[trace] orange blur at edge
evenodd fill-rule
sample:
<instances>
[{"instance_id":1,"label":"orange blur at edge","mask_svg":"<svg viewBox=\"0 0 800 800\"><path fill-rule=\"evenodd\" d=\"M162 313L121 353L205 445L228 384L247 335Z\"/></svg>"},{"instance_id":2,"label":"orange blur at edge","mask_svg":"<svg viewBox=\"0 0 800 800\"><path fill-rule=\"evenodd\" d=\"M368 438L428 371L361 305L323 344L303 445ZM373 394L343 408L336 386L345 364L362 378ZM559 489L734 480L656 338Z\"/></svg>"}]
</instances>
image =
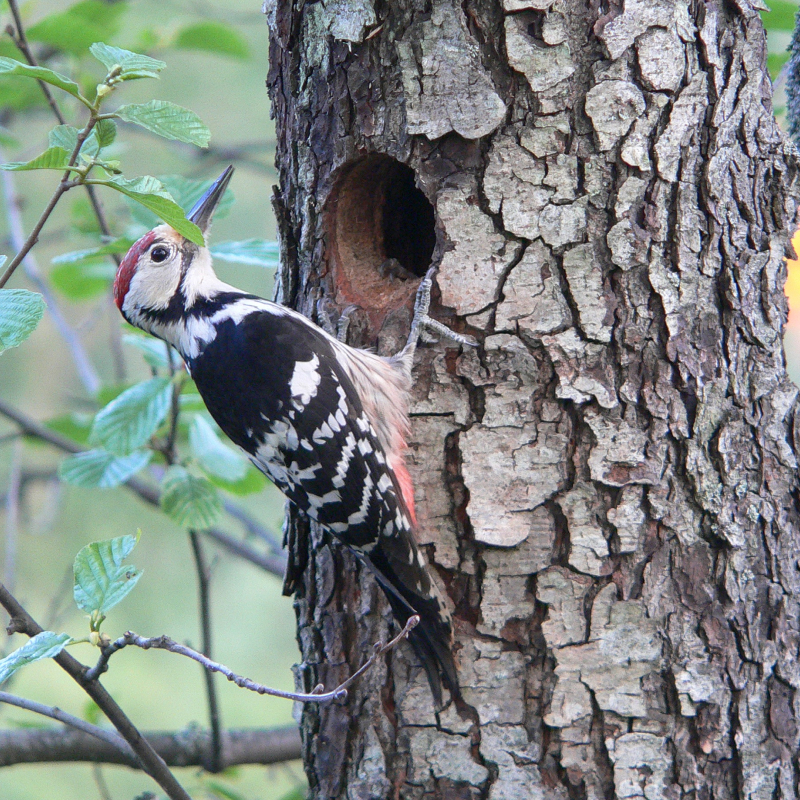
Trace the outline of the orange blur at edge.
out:
<instances>
[{"instance_id":1,"label":"orange blur at edge","mask_svg":"<svg viewBox=\"0 0 800 800\"><path fill-rule=\"evenodd\" d=\"M793 329L791 333L795 335L800 334L800 291L800 258L798 259L787 259L787 265L788 275L785 287L785 292L789 300L789 313L788 328ZM800 230L798 230L792 239L792 243L796 253L800 256ZM791 331L787 330L787 334Z\"/></svg>"}]
</instances>

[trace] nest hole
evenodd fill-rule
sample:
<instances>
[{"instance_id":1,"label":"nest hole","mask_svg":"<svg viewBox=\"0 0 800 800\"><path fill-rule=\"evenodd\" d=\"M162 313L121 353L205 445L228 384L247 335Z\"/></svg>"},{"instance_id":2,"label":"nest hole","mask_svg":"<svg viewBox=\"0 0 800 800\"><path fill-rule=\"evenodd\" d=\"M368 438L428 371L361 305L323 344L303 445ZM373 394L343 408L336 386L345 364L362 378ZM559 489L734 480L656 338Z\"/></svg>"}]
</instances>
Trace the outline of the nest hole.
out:
<instances>
[{"instance_id":1,"label":"nest hole","mask_svg":"<svg viewBox=\"0 0 800 800\"><path fill-rule=\"evenodd\" d=\"M342 300L369 308L385 308L402 304L430 266L436 246L436 220L434 208L416 184L414 170L389 156L373 155L361 159L349 168L335 186L327 211L329 244L338 291Z\"/></svg>"}]
</instances>

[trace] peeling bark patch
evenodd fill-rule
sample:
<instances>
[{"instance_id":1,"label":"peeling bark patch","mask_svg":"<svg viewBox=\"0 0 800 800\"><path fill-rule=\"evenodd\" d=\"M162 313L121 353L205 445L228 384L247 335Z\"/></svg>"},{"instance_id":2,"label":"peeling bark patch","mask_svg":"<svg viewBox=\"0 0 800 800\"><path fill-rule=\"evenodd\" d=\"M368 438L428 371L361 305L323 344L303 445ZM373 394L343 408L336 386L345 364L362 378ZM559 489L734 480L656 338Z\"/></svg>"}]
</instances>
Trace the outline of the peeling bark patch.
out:
<instances>
[{"instance_id":1,"label":"peeling bark patch","mask_svg":"<svg viewBox=\"0 0 800 800\"><path fill-rule=\"evenodd\" d=\"M588 338L603 342L610 342L612 328L607 322L611 315L607 302L603 282L602 268L594 253L594 247L591 243L576 246L566 251L563 257L563 267L573 299L578 309L579 324L583 332Z\"/></svg>"},{"instance_id":2,"label":"peeling bark patch","mask_svg":"<svg viewBox=\"0 0 800 800\"><path fill-rule=\"evenodd\" d=\"M593 410L589 410L584 417L597 441L597 445L592 449L588 462L592 479L613 486L624 486L631 483L656 484L660 481L664 456L662 443L650 441L650 437L643 431L630 425L623 420L603 416Z\"/></svg>"},{"instance_id":3,"label":"peeling bark patch","mask_svg":"<svg viewBox=\"0 0 800 800\"><path fill-rule=\"evenodd\" d=\"M562 489L567 477L566 458L569 439L556 423L541 422L537 424L528 423L519 428L475 426L461 435L463 460L462 473L471 496L467 510L477 541L492 545L511 547L524 540L530 534L533 521L531 511Z\"/></svg>"},{"instance_id":4,"label":"peeling bark patch","mask_svg":"<svg viewBox=\"0 0 800 800\"><path fill-rule=\"evenodd\" d=\"M618 797L631 798L659 798L667 796L667 790L671 783L672 757L667 738L647 733L628 733L607 742L609 756L614 766L614 783Z\"/></svg>"},{"instance_id":5,"label":"peeling bark patch","mask_svg":"<svg viewBox=\"0 0 800 800\"><path fill-rule=\"evenodd\" d=\"M358 43L363 40L366 30L376 24L376 18L372 0L322 0L322 2L315 4L309 8L309 13L317 15L320 32L326 31L337 40Z\"/></svg>"},{"instance_id":6,"label":"peeling bark patch","mask_svg":"<svg viewBox=\"0 0 800 800\"><path fill-rule=\"evenodd\" d=\"M510 136L500 136L495 139L489 154L489 162L484 175L484 191L489 203L489 208L493 213L502 214L504 228L516 235L535 240L540 234L538 215L547 205L556 191L543 183L547 170L543 162L535 159Z\"/></svg>"},{"instance_id":7,"label":"peeling bark patch","mask_svg":"<svg viewBox=\"0 0 800 800\"><path fill-rule=\"evenodd\" d=\"M437 216L453 246L452 250L444 254L437 277L437 283L441 291L442 304L453 309L460 315L476 313L489 305L496 298L496 287L502 274L517 256L520 246L495 232L491 219L480 210L474 197L466 190L455 189L442 192L437 199Z\"/></svg>"},{"instance_id":8,"label":"peeling bark patch","mask_svg":"<svg viewBox=\"0 0 800 800\"><path fill-rule=\"evenodd\" d=\"M554 258L548 249L539 241L534 241L526 250L519 263L512 268L503 286L504 299L497 307L495 326L497 330L518 330L524 336L534 337L562 329L571 323L570 309L561 291Z\"/></svg>"},{"instance_id":9,"label":"peeling bark patch","mask_svg":"<svg viewBox=\"0 0 800 800\"><path fill-rule=\"evenodd\" d=\"M592 122L601 151L610 150L622 136L626 134L634 121L642 115L646 106L642 93L634 84L623 80L610 80L600 82L586 93L585 109Z\"/></svg>"},{"instance_id":10,"label":"peeling bark patch","mask_svg":"<svg viewBox=\"0 0 800 800\"><path fill-rule=\"evenodd\" d=\"M576 71L576 66L573 62L569 45L564 42L549 46L543 42L539 43L527 33L531 21L526 14L506 16L505 23L506 47L510 65L525 76L533 92L542 92L569 78Z\"/></svg>"},{"instance_id":11,"label":"peeling bark patch","mask_svg":"<svg viewBox=\"0 0 800 800\"><path fill-rule=\"evenodd\" d=\"M494 87L491 78L482 67L478 46L468 31L461 8L446 0L436 0L430 19L414 25L408 35L396 45L401 65L408 131L412 134L420 134L434 140L453 130L467 139L478 139L494 131L505 118L506 106ZM415 45L419 47L419 54L415 53Z\"/></svg>"},{"instance_id":12,"label":"peeling bark patch","mask_svg":"<svg viewBox=\"0 0 800 800\"><path fill-rule=\"evenodd\" d=\"M573 327L566 331L552 336L542 336L541 340L549 355L559 378L559 385L555 392L557 397L570 400L579 405L595 398L601 407L608 409L615 408L618 404L614 381L614 374L606 345L587 343L580 338Z\"/></svg>"},{"instance_id":13,"label":"peeling bark patch","mask_svg":"<svg viewBox=\"0 0 800 800\"><path fill-rule=\"evenodd\" d=\"M636 38L652 27L657 27L677 30L683 40L690 41L694 37L695 26L689 17L687 4L682 0L625 0L623 12L606 24L599 36L606 48L611 59L616 60L633 44Z\"/></svg>"},{"instance_id":14,"label":"peeling bark patch","mask_svg":"<svg viewBox=\"0 0 800 800\"><path fill-rule=\"evenodd\" d=\"M603 574L603 567L608 554L608 546L600 520L600 504L596 489L590 483L580 483L557 500L568 522L570 541L569 563L579 572L598 576Z\"/></svg>"},{"instance_id":15,"label":"peeling bark patch","mask_svg":"<svg viewBox=\"0 0 800 800\"><path fill-rule=\"evenodd\" d=\"M665 181L675 181L677 177L681 148L691 136L695 135L704 115L708 104L707 89L707 78L705 73L698 72L688 86L680 92L671 110L669 122L665 130L658 139L654 148L656 155L658 173Z\"/></svg>"},{"instance_id":16,"label":"peeling bark patch","mask_svg":"<svg viewBox=\"0 0 800 800\"><path fill-rule=\"evenodd\" d=\"M640 72L647 88L657 91L675 91L680 85L685 72L685 48L675 31L656 28L647 32L637 40L637 55Z\"/></svg>"}]
</instances>

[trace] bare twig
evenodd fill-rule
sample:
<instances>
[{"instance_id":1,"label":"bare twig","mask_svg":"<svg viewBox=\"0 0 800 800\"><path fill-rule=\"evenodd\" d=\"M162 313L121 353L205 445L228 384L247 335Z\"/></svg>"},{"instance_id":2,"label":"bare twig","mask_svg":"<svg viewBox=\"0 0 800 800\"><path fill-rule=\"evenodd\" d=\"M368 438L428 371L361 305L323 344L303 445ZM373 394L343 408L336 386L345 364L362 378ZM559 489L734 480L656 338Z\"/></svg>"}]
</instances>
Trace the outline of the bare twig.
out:
<instances>
[{"instance_id":1,"label":"bare twig","mask_svg":"<svg viewBox=\"0 0 800 800\"><path fill-rule=\"evenodd\" d=\"M164 635L148 638L129 631L102 649L101 656L96 665L86 673L86 679L93 680L106 671L110 659L113 654L128 646L135 646L145 649L163 649L189 658L199 663L207 670L220 673L237 686L261 694L265 694L301 702L328 703L335 700L344 701L347 696L347 688L374 664L380 656L395 647L419 622L419 617L414 615L409 618L401 632L386 644L376 642L372 655L357 671L341 684L329 692L323 692L324 687L320 684L310 693L288 692L271 688L234 673L231 669L208 658L190 647L183 645Z\"/></svg>"},{"instance_id":2,"label":"bare twig","mask_svg":"<svg viewBox=\"0 0 800 800\"><path fill-rule=\"evenodd\" d=\"M88 734L75 729L0 730L0 768L25 763L89 762L124 765L137 769L142 768L135 756L128 757L113 744L103 742ZM224 757L221 767L225 769L233 766L251 764L265 765L278 764L299 759L301 755L301 744L297 725L274 729L229 730L223 733ZM208 763L210 756L210 733L205 730L190 728L182 731L164 732L142 732L143 736L169 767L198 767Z\"/></svg>"},{"instance_id":3,"label":"bare twig","mask_svg":"<svg viewBox=\"0 0 800 800\"><path fill-rule=\"evenodd\" d=\"M68 713L56 707L49 706L5 692L0 692L0 703L12 705L58 721L75 729L89 735L114 747L125 755L127 759L135 761L141 767L135 753L128 743L118 733L100 728Z\"/></svg>"},{"instance_id":4,"label":"bare twig","mask_svg":"<svg viewBox=\"0 0 800 800\"><path fill-rule=\"evenodd\" d=\"M31 232L0 278L0 289L5 285L21 262L36 243L43 227L49 218L62 195L79 183L74 180L66 180L62 179Z\"/></svg>"},{"instance_id":5,"label":"bare twig","mask_svg":"<svg viewBox=\"0 0 800 800\"><path fill-rule=\"evenodd\" d=\"M282 579L286 565L286 557L282 554L269 555L262 553L228 533L217 528L204 529L203 534L213 539L232 553ZM64 452L73 453L84 452L86 448L39 423L0 398L0 414L15 422L26 434L48 443ZM132 478L124 485L151 506L159 506L160 495L158 489L137 478Z\"/></svg>"},{"instance_id":6,"label":"bare twig","mask_svg":"<svg viewBox=\"0 0 800 800\"><path fill-rule=\"evenodd\" d=\"M22 461L22 452L21 443L17 441L14 446L10 469L6 499L6 526L4 570L4 580L12 589L15 583L17 547L19 528L19 507L21 487Z\"/></svg>"},{"instance_id":7,"label":"bare twig","mask_svg":"<svg viewBox=\"0 0 800 800\"><path fill-rule=\"evenodd\" d=\"M99 707L135 752L147 773L157 782L172 800L192 800L152 747L143 737L113 698L99 682L85 679L87 668L68 653L62 650L54 659L83 689ZM5 587L0 583L0 603L12 617L8 632L20 632L32 637L43 631L38 624Z\"/></svg>"},{"instance_id":8,"label":"bare twig","mask_svg":"<svg viewBox=\"0 0 800 800\"><path fill-rule=\"evenodd\" d=\"M189 534L198 580L198 586L202 639L202 652L209 660L212 655L212 634L210 600L210 572L207 565L199 537L195 530L190 530ZM210 763L206 766L208 771L214 773L219 772L222 759L221 718L213 672L209 670L204 670L212 742Z\"/></svg>"},{"instance_id":9,"label":"bare twig","mask_svg":"<svg viewBox=\"0 0 800 800\"><path fill-rule=\"evenodd\" d=\"M16 32L11 25L6 29L18 50L22 53L31 66L39 66L33 55L28 44L18 6L16 0L9 0L9 5L14 21L16 28ZM36 80L50 107L60 124L67 124L56 102L47 85L44 81Z\"/></svg>"},{"instance_id":10,"label":"bare twig","mask_svg":"<svg viewBox=\"0 0 800 800\"><path fill-rule=\"evenodd\" d=\"M75 330L69 325L48 285L42 276L35 258L31 252L22 260L25 273L45 299L52 320L70 351L80 380L89 395L95 395L101 386L101 380ZM12 173L2 172L3 190L12 245L15 250L21 250L25 242L24 231ZM5 160L1 150L0 159Z\"/></svg>"}]
</instances>

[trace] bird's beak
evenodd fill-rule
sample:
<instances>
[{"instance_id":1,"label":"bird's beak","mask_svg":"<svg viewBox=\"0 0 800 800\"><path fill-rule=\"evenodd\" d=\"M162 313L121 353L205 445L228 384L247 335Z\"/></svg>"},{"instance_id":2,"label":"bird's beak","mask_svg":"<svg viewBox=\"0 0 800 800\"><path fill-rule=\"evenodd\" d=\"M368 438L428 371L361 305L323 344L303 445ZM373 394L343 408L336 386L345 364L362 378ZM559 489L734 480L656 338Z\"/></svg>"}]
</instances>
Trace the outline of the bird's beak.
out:
<instances>
[{"instance_id":1,"label":"bird's beak","mask_svg":"<svg viewBox=\"0 0 800 800\"><path fill-rule=\"evenodd\" d=\"M197 202L189 213L187 218L199 227L204 235L210 226L212 217L227 188L235 168L231 165L226 168Z\"/></svg>"}]
</instances>

